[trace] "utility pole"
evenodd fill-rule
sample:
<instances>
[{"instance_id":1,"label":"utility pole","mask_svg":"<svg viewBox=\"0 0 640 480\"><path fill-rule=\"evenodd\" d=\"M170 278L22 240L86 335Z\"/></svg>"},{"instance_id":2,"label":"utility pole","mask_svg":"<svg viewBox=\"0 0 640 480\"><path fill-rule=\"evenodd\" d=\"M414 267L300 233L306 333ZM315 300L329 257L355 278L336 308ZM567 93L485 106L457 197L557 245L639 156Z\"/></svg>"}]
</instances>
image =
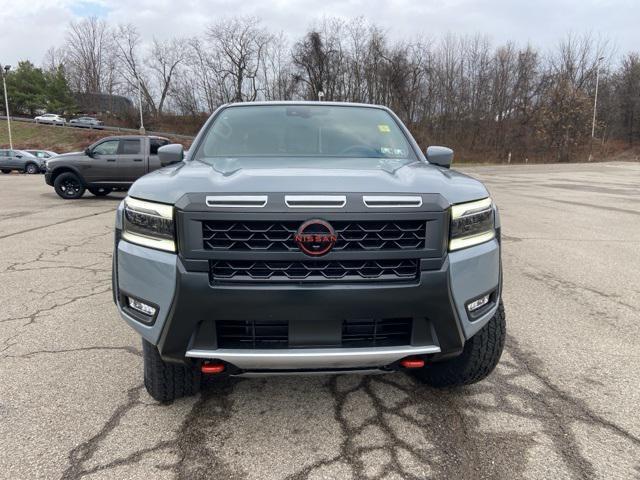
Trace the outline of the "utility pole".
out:
<instances>
[{"instance_id":1,"label":"utility pole","mask_svg":"<svg viewBox=\"0 0 640 480\"><path fill-rule=\"evenodd\" d=\"M10 149L13 150L12 138L10 116L8 98L6 83L6 77L11 67L10 65L5 65L3 69L2 69L0 64L0 73L2 76L4 92L5 104L5 108L7 120L7 124L9 139Z\"/></svg>"},{"instance_id":2,"label":"utility pole","mask_svg":"<svg viewBox=\"0 0 640 480\"><path fill-rule=\"evenodd\" d=\"M592 128L591 139L595 138L595 126L596 122L597 102L598 97L599 79L599 70L600 62L605 58L600 56L597 60L596 69L596 83L594 101L593 115L592 124Z\"/></svg>"},{"instance_id":3,"label":"utility pole","mask_svg":"<svg viewBox=\"0 0 640 480\"><path fill-rule=\"evenodd\" d=\"M589 154L588 161L590 162L592 159L593 142L595 138L595 130L597 107L597 103L599 83L599 69L600 63L605 57L598 57L596 65L596 85L595 89L594 102L592 122L592 130L591 134Z\"/></svg>"},{"instance_id":4,"label":"utility pole","mask_svg":"<svg viewBox=\"0 0 640 480\"><path fill-rule=\"evenodd\" d=\"M139 104L140 126L140 134L143 135L145 134L145 130L143 120L142 102L141 85L140 79L139 77L137 78L138 82L138 96Z\"/></svg>"}]
</instances>

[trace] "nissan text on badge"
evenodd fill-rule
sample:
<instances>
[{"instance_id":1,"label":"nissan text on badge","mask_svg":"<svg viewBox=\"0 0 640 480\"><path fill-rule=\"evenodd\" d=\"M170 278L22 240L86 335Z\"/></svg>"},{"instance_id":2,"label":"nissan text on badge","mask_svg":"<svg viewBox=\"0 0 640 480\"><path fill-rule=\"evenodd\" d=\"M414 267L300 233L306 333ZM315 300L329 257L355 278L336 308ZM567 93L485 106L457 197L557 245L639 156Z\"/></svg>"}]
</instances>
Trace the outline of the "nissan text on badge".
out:
<instances>
[{"instance_id":1,"label":"nissan text on badge","mask_svg":"<svg viewBox=\"0 0 640 480\"><path fill-rule=\"evenodd\" d=\"M454 153L446 147L430 147L423 153L398 117L386 107L359 104L314 102L255 102L222 106L210 117L194 141L186 159L182 145L170 144L158 148L159 165L168 165L135 181L117 210L113 270L113 297L122 318L143 338L144 383L152 398L165 402L198 392L205 377L276 374L408 372L421 382L438 387L458 386L480 381L492 372L501 357L505 338L505 315L501 298L502 284L499 212L483 183L450 169Z\"/></svg>"}]
</instances>

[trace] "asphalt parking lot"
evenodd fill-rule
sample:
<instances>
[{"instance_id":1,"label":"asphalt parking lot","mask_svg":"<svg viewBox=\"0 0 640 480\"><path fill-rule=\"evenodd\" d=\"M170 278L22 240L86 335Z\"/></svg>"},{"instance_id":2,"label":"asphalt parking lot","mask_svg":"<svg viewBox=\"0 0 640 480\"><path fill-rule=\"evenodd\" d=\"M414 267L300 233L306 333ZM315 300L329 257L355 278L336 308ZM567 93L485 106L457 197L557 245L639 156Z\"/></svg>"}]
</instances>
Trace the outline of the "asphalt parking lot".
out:
<instances>
[{"instance_id":1,"label":"asphalt parking lot","mask_svg":"<svg viewBox=\"0 0 640 480\"><path fill-rule=\"evenodd\" d=\"M502 212L504 248L505 299L509 335L504 356L495 373L480 384L456 390L440 391L420 386L405 375L284 377L228 380L208 386L200 396L163 406L150 399L143 387L140 338L120 320L111 299L110 287L113 213L122 194L99 199L87 194L81 201L62 201L40 176L0 175L0 478L278 479L567 478L640 478L640 163L608 163L604 164L474 167L465 170L486 182Z\"/></svg>"}]
</instances>

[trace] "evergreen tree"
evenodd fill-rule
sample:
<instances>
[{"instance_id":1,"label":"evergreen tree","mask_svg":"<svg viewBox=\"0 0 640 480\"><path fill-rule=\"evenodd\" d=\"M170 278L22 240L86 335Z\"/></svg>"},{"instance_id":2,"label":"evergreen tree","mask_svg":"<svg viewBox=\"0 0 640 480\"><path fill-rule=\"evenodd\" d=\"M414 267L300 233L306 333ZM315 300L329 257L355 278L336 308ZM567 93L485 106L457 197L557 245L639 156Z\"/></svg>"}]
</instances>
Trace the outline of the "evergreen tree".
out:
<instances>
[{"instance_id":1,"label":"evergreen tree","mask_svg":"<svg viewBox=\"0 0 640 480\"><path fill-rule=\"evenodd\" d=\"M41 69L37 68L29 61L23 61L18 64L17 70L9 72L6 78L10 109L13 114L25 114L34 115L37 110L46 108L46 80Z\"/></svg>"},{"instance_id":2,"label":"evergreen tree","mask_svg":"<svg viewBox=\"0 0 640 480\"><path fill-rule=\"evenodd\" d=\"M59 66L55 69L45 73L46 85L46 107L49 112L58 113L73 113L76 109L76 105L65 74L63 66Z\"/></svg>"}]
</instances>

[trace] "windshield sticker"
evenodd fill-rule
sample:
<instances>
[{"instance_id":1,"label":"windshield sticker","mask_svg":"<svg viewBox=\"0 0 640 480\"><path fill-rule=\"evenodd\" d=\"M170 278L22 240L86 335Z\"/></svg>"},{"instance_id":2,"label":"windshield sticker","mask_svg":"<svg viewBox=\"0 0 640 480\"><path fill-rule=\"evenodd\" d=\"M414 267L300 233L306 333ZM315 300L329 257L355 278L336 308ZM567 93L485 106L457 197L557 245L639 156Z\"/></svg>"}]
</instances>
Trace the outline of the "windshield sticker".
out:
<instances>
[{"instance_id":1,"label":"windshield sticker","mask_svg":"<svg viewBox=\"0 0 640 480\"><path fill-rule=\"evenodd\" d=\"M381 154L382 154L389 157L406 157L408 152L404 149L398 148L385 147L381 147L380 150Z\"/></svg>"},{"instance_id":2,"label":"windshield sticker","mask_svg":"<svg viewBox=\"0 0 640 480\"><path fill-rule=\"evenodd\" d=\"M390 131L391 131L389 126L385 124L379 124L378 126L378 130L383 133L390 133Z\"/></svg>"}]
</instances>

